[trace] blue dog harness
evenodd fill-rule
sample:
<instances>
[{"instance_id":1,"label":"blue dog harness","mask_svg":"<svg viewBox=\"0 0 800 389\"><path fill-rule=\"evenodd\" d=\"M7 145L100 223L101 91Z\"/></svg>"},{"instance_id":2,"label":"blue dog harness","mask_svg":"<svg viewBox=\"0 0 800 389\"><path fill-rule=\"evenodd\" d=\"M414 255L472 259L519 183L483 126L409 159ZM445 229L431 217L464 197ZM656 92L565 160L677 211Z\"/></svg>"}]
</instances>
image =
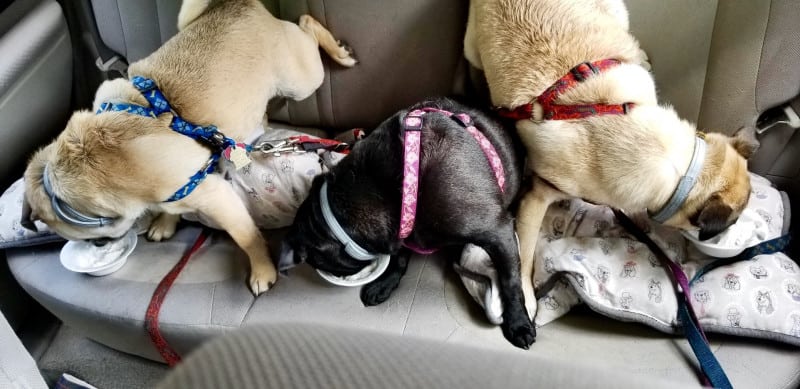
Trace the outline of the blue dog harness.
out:
<instances>
[{"instance_id":1,"label":"blue dog harness","mask_svg":"<svg viewBox=\"0 0 800 389\"><path fill-rule=\"evenodd\" d=\"M247 152L251 151L249 145L239 144L233 139L226 136L214 125L202 126L191 123L180 117L171 107L168 101L156 85L155 81L141 76L136 76L131 79L133 85L149 103L151 107L145 107L134 104L103 102L96 113L111 112L124 112L147 117L155 118L164 113L173 113L173 118L169 127L174 131L187 136L209 147L212 151L210 158L202 168L189 178L189 182L180 188L164 202L172 202L180 200L187 196L204 180L206 176L214 171L224 151L241 147Z\"/></svg>"}]
</instances>

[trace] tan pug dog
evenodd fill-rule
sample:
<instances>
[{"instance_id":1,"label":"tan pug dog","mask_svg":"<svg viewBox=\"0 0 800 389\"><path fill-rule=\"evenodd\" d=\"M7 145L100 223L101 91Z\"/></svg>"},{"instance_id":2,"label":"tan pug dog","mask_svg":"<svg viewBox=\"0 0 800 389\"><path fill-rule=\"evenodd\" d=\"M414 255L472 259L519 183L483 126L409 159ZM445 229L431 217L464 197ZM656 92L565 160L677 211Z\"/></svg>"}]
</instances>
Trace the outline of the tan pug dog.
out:
<instances>
[{"instance_id":1,"label":"tan pug dog","mask_svg":"<svg viewBox=\"0 0 800 389\"><path fill-rule=\"evenodd\" d=\"M210 148L169 128L173 115L168 112L153 118L123 112L80 112L75 112L58 138L33 156L25 173L26 197L30 220L41 220L60 235L73 241L121 237L146 210L160 213L149 228L148 238L158 241L173 236L180 213L198 212L225 229L249 257L251 268L249 287L257 295L266 291L276 280L276 272L265 241L242 202L229 184L218 174L210 174L185 198L172 202L164 202L209 162ZM151 55L130 65L128 74L153 79L176 113L189 122L204 126L214 125L227 136L240 143L257 128L264 115L269 100L277 95L301 100L312 94L322 83L324 70L318 48L322 47L335 61L348 68L356 63L349 50L338 42L329 31L308 15L301 16L299 25L274 18L258 0L236 0L218 1L184 0L178 19L179 33ZM105 81L97 90L94 106L95 111L105 102L149 106L144 97L127 79ZM92 228L67 222L54 211L52 200L42 185L45 166L54 199L83 215L103 221Z\"/></svg>"},{"instance_id":2,"label":"tan pug dog","mask_svg":"<svg viewBox=\"0 0 800 389\"><path fill-rule=\"evenodd\" d=\"M523 290L530 316L534 316L536 305L532 282L534 252L542 220L549 204L562 198L577 197L631 212L647 210L652 216L670 203L693 159L702 164L686 198L674 204L675 211L666 213L664 224L687 230L700 230L701 237L712 237L734 222L746 204L750 189L746 159L759 147L752 130L740 131L734 138L719 134L705 134L706 152L694 158L698 135L695 125L680 118L671 107L658 105L654 83L646 56L628 30L628 14L622 0L472 0L465 40L465 56L475 67L484 70L493 105L519 113L521 108L529 114L517 118L516 128L528 151L528 163L535 175L533 188L523 196L517 220L520 242ZM539 99L557 81L566 76L576 81L555 95L555 100ZM556 106L593 105L591 112L584 115L571 106L559 118ZM605 69L593 62L605 59L613 60ZM581 63L584 72L568 76Z\"/></svg>"}]
</instances>

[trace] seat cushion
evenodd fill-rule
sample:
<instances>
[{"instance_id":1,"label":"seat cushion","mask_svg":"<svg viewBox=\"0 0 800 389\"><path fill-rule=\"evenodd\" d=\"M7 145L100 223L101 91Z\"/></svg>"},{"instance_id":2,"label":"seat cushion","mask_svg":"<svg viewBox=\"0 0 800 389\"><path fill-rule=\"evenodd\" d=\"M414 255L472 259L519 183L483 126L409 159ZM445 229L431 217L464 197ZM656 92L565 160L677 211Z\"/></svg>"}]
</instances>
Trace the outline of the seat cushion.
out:
<instances>
[{"instance_id":1,"label":"seat cushion","mask_svg":"<svg viewBox=\"0 0 800 389\"><path fill-rule=\"evenodd\" d=\"M694 359L686 341L639 325L614 321L583 310L575 311L539 329L537 341L529 351L517 350L504 339L500 329L489 324L482 312L466 293L445 259L457 258L459 253L448 249L434 256L413 258L404 279L388 301L376 307L364 307L360 302L358 288L337 287L326 283L309 267L301 265L280 281L267 293L255 299L246 286L247 261L245 256L225 234L217 233L188 264L168 294L161 310L160 327L164 337L183 356L212 337L240 327L263 323L295 322L344 326L355 330L366 329L389 334L412 336L521 353L536 353L544 356L598 365L610 369L647 374L687 384L695 383ZM141 241L123 269L103 278L69 272L58 263L60 244L8 251L9 266L21 285L38 301L72 328L78 329L88 337L118 350L161 361L144 328L145 311L156 286L198 235L200 227L190 225L182 227L170 241L159 243ZM798 384L800 377L800 348L775 343L712 335L712 348L736 387L780 388ZM273 252L279 247L280 231L268 232Z\"/></svg>"}]
</instances>

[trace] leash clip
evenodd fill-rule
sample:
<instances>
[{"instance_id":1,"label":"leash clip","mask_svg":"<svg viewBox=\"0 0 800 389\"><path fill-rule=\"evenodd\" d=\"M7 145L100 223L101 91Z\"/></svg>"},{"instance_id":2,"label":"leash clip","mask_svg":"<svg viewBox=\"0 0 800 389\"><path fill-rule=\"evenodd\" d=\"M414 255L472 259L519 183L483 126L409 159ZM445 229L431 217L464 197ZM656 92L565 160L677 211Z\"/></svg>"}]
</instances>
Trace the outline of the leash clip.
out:
<instances>
[{"instance_id":1,"label":"leash clip","mask_svg":"<svg viewBox=\"0 0 800 389\"><path fill-rule=\"evenodd\" d=\"M271 140L263 141L254 148L260 152L272 154L275 156L279 156L284 153L295 153L304 152L298 140L294 139L285 139L283 140Z\"/></svg>"}]
</instances>

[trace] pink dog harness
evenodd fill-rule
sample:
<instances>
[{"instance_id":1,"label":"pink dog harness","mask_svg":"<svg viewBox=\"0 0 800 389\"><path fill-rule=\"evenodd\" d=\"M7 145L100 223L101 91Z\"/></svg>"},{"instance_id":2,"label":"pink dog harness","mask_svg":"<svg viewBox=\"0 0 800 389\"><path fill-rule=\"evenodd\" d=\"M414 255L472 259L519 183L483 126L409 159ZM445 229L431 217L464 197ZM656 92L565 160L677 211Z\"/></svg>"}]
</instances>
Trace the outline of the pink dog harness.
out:
<instances>
[{"instance_id":1,"label":"pink dog harness","mask_svg":"<svg viewBox=\"0 0 800 389\"><path fill-rule=\"evenodd\" d=\"M430 113L439 113L447 116L454 120L464 127L473 137L477 141L485 155L492 169L501 192L505 190L505 176L502 162L492 144L472 123L470 116L464 113L455 113L435 108L423 108L414 110L408 113L403 120L404 144L404 158L401 213L400 222L399 239L405 239L410 235L414 227L418 199L419 179L419 169L421 146L421 132L423 125L423 116ZM427 254L433 252L408 243L403 243L409 248L419 253Z\"/></svg>"}]
</instances>

